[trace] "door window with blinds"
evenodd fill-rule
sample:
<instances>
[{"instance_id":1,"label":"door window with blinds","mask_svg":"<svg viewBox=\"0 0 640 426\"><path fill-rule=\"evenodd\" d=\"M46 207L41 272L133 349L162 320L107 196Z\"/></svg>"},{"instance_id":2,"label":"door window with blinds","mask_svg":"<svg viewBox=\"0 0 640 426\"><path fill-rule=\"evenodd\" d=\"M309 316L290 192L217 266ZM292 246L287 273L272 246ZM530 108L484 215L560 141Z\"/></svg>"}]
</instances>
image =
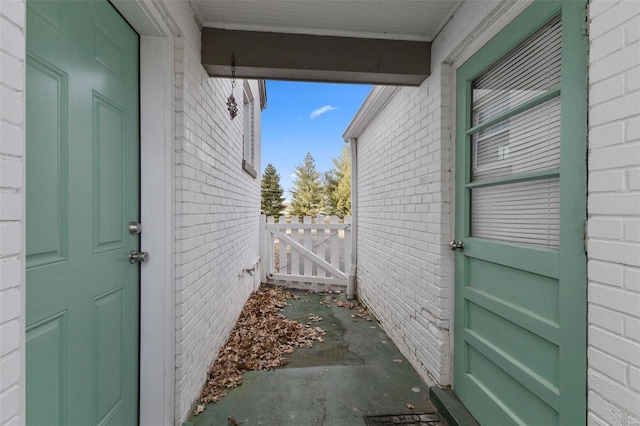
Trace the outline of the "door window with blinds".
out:
<instances>
[{"instance_id":1,"label":"door window with blinds","mask_svg":"<svg viewBox=\"0 0 640 426\"><path fill-rule=\"evenodd\" d=\"M559 248L560 196L559 170L560 164L560 134L561 22L560 17L546 25L491 68L472 82L472 128L467 131L472 143L471 221L471 236L549 248Z\"/></svg>"}]
</instances>

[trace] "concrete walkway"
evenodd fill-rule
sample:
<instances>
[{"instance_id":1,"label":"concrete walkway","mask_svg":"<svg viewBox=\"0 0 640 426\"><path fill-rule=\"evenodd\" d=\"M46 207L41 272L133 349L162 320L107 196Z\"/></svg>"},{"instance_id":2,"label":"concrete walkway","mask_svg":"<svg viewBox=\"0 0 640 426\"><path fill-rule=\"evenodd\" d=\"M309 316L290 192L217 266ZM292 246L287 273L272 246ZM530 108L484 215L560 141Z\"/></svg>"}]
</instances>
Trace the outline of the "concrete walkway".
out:
<instances>
[{"instance_id":1,"label":"concrete walkway","mask_svg":"<svg viewBox=\"0 0 640 426\"><path fill-rule=\"evenodd\" d=\"M288 356L290 362L284 367L271 371L254 371L245 373L243 384L216 403L208 405L204 412L190 420L195 425L230 425L229 416L245 425L304 426L354 426L394 424L413 425L445 425L428 399L427 386L375 321L369 322L359 318L355 322L352 315L358 312L339 307L332 303L330 309L319 302L331 302L331 295L297 292L300 300L288 300L289 305L281 312L288 318L307 323L311 314L323 317L322 321L311 323L327 331L325 341L308 348L297 349ZM365 420L365 416L386 416L379 418ZM335 296L345 301L344 296Z\"/></svg>"}]
</instances>

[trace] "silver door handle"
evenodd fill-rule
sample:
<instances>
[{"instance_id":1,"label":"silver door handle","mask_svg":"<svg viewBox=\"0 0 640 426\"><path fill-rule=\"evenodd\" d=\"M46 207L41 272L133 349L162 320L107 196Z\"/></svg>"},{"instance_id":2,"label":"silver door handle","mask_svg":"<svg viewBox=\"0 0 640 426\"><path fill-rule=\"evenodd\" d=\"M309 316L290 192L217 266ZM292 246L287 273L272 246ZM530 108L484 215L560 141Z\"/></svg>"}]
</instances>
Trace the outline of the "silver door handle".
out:
<instances>
[{"instance_id":1,"label":"silver door handle","mask_svg":"<svg viewBox=\"0 0 640 426\"><path fill-rule=\"evenodd\" d=\"M131 250L129 253L129 261L131 264L135 264L136 262L140 263L148 261L149 256L147 252L139 252L136 250Z\"/></svg>"},{"instance_id":2,"label":"silver door handle","mask_svg":"<svg viewBox=\"0 0 640 426\"><path fill-rule=\"evenodd\" d=\"M142 230L142 228L141 223L133 221L129 223L128 228L129 233L133 235L141 234Z\"/></svg>"},{"instance_id":3,"label":"silver door handle","mask_svg":"<svg viewBox=\"0 0 640 426\"><path fill-rule=\"evenodd\" d=\"M456 241L451 241L449 244L450 249L453 251L454 251L458 250L462 252L464 248L464 245L462 241L460 240Z\"/></svg>"}]
</instances>

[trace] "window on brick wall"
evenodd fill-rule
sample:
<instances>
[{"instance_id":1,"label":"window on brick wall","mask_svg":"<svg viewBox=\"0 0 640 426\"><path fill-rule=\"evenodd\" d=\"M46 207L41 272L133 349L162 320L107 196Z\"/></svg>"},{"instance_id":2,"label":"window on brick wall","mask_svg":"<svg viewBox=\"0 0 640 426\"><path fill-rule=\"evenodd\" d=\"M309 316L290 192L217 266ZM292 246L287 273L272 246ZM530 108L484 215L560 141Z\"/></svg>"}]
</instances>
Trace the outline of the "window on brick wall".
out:
<instances>
[{"instance_id":1,"label":"window on brick wall","mask_svg":"<svg viewBox=\"0 0 640 426\"><path fill-rule=\"evenodd\" d=\"M254 178L256 178L257 174L255 163L254 111L254 99L247 81L244 82L243 105L243 155L242 168Z\"/></svg>"}]
</instances>

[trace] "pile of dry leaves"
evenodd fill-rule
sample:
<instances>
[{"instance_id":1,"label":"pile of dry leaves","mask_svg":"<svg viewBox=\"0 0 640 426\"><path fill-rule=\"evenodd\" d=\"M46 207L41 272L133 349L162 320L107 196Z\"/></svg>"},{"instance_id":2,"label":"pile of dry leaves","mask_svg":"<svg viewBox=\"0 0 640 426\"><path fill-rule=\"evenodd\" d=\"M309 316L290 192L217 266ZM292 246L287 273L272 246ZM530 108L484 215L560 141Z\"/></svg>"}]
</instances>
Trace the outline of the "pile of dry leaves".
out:
<instances>
[{"instance_id":1,"label":"pile of dry leaves","mask_svg":"<svg viewBox=\"0 0 640 426\"><path fill-rule=\"evenodd\" d=\"M239 386L242 382L244 372L252 370L269 370L283 365L288 362L284 355L292 352L297 347L311 347L314 341L322 342L325 331L318 327L312 327L299 322L286 319L279 311L285 306L288 299L296 299L300 297L286 291L279 287L263 287L251 296L245 305L226 345L222 350L209 373L207 382L201 396L201 402L195 411L196 415L203 411L206 403L215 402L225 395L225 391Z\"/></svg>"}]
</instances>

